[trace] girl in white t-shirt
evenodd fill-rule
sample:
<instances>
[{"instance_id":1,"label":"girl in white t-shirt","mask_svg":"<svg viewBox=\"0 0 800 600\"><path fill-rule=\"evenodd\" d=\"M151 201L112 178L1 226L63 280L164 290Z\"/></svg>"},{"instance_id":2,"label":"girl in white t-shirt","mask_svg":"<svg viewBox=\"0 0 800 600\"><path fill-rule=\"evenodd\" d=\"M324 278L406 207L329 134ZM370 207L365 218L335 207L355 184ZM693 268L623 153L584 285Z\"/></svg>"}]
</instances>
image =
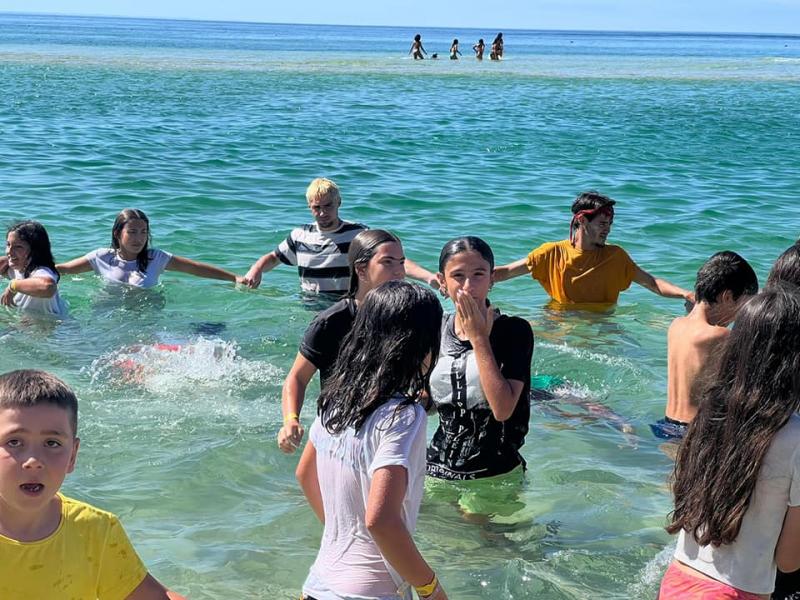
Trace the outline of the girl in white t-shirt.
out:
<instances>
[{"instance_id":1,"label":"girl in white t-shirt","mask_svg":"<svg viewBox=\"0 0 800 600\"><path fill-rule=\"evenodd\" d=\"M800 290L780 283L755 296L743 306L706 387L699 396L699 409L677 454L673 485L675 508L666 531L679 534L674 559L661 582L660 600L703 598L752 600L769 597L775 585L776 566L787 573L800 567L800 417L797 413L800 403Z\"/></svg>"},{"instance_id":2,"label":"girl in white t-shirt","mask_svg":"<svg viewBox=\"0 0 800 600\"><path fill-rule=\"evenodd\" d=\"M296 474L308 502L324 526L321 547L302 589L306 600L411 600L413 587L421 598L443 600L447 597L431 568L420 554L412 538L422 497L425 471L426 413L417 402L427 386L439 350L442 307L433 292L410 283L390 280L369 292L359 307L351 332L346 336L329 379L318 400L318 416L312 426Z\"/></svg>"},{"instance_id":3,"label":"girl in white t-shirt","mask_svg":"<svg viewBox=\"0 0 800 600\"><path fill-rule=\"evenodd\" d=\"M59 274L54 264L49 237L44 227L36 221L23 221L9 228L6 241L5 275L12 280L0 297L0 304L10 307L16 307L23 312L65 317L69 308L58 293Z\"/></svg>"},{"instance_id":4,"label":"girl in white t-shirt","mask_svg":"<svg viewBox=\"0 0 800 600\"><path fill-rule=\"evenodd\" d=\"M179 271L202 277L224 280L240 284L244 282L243 278L232 273L209 264L196 261L149 247L150 237L150 223L145 213L137 209L125 209L117 215L112 230L111 247L97 249L82 257L57 265L61 272L71 274L93 271L108 281L140 288L149 288L158 284L161 273L166 270Z\"/></svg>"}]
</instances>

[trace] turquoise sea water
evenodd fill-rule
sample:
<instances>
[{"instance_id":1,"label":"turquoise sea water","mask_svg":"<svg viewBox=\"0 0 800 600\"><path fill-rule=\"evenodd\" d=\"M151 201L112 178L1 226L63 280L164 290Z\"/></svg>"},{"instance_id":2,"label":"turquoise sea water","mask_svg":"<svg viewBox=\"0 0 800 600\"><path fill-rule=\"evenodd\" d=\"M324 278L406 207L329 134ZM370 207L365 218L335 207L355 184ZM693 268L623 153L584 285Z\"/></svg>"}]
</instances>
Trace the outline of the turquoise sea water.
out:
<instances>
[{"instance_id":1,"label":"turquoise sea water","mask_svg":"<svg viewBox=\"0 0 800 600\"><path fill-rule=\"evenodd\" d=\"M566 237L570 201L581 189L596 188L619 200L613 235L646 270L689 288L705 257L722 248L740 251L764 278L774 257L798 237L797 193L800 188L800 37L506 31L506 61L477 64L467 50L480 36L490 43L495 31L421 29L427 51L445 55L452 37L459 37L466 59L414 62L407 57L412 29L239 24L54 17L0 14L0 223L34 217L48 226L57 260L70 259L109 242L112 218L124 206L143 208L151 218L155 246L242 272L260 255L274 248L292 226L309 220L302 193L311 177L328 175L343 188L343 217L396 231L411 258L432 269L444 241L459 234L478 234L490 242L500 263L519 258L543 241ZM140 553L157 576L193 598L294 598L315 555L321 533L294 480L295 457L280 454L274 440L280 421L280 388L314 308L299 296L296 272L286 266L268 274L258 291L167 273L159 290L139 295L106 288L92 275L65 277L60 289L71 305L71 320L56 326L21 323L16 314L0 311L0 371L30 366L54 371L74 386L81 397L81 456L66 491L120 514ZM432 494L424 501L416 540L454 599L522 598L652 598L672 545L662 528L670 503L665 481L671 467L646 425L663 415L666 383L665 328L684 307L635 286L609 314L562 314L546 307L546 296L534 282L522 278L496 286L492 298L503 310L531 320L536 337L534 372L563 378L556 403L535 404L524 454L530 468L514 514L478 523L463 519L454 501ZM603 402L636 429L623 436L614 416L590 414L575 399ZM121 359L142 365L135 383L120 381L113 364ZM152 342L184 343L180 353L136 349ZM225 324L211 331L196 326L208 322ZM313 389L303 420L313 415Z\"/></svg>"}]
</instances>

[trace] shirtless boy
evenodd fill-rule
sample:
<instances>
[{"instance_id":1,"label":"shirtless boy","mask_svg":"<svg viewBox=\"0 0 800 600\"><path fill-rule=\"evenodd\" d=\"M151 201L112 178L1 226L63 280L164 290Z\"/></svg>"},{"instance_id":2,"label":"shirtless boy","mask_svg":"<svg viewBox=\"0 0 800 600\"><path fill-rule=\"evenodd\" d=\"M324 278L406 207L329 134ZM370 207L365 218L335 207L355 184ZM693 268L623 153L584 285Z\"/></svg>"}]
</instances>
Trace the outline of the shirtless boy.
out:
<instances>
[{"instance_id":1,"label":"shirtless boy","mask_svg":"<svg viewBox=\"0 0 800 600\"><path fill-rule=\"evenodd\" d=\"M749 297L758 291L757 277L751 266L739 255L729 250L715 254L706 261L698 272L695 289L696 304L688 315L676 318L668 330L668 400L665 417L651 427L655 435L664 439L682 438L689 423L697 412L693 387L706 369L710 358L719 351L721 345L729 335L728 325L733 322L740 307Z\"/></svg>"}]
</instances>

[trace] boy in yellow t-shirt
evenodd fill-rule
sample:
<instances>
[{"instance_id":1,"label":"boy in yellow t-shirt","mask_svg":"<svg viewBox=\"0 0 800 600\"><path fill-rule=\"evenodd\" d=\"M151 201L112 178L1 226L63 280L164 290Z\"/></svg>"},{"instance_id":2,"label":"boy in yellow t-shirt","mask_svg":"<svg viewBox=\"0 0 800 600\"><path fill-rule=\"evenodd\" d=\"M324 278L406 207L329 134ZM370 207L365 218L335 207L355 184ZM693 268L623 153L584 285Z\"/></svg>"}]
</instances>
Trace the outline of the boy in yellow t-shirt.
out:
<instances>
[{"instance_id":1,"label":"boy in yellow t-shirt","mask_svg":"<svg viewBox=\"0 0 800 600\"><path fill-rule=\"evenodd\" d=\"M590 303L611 304L616 303L620 292L626 289L635 282L662 296L693 301L693 293L661 279L654 277L639 267L621 247L605 244L614 219L614 200L595 191L586 191L577 197L571 208L573 215L570 227L570 239L543 244L518 261L495 268L495 281L501 281L529 273L534 279L538 280L547 293L556 303L565 305Z\"/></svg>"},{"instance_id":2,"label":"boy in yellow t-shirt","mask_svg":"<svg viewBox=\"0 0 800 600\"><path fill-rule=\"evenodd\" d=\"M0 376L0 598L33 600L184 600L181 596L168 590L150 575L133 548L121 524L114 515L61 495L59 490L67 474L73 471L79 444L77 436L77 400L71 389L59 379L43 371L17 370Z\"/></svg>"}]
</instances>

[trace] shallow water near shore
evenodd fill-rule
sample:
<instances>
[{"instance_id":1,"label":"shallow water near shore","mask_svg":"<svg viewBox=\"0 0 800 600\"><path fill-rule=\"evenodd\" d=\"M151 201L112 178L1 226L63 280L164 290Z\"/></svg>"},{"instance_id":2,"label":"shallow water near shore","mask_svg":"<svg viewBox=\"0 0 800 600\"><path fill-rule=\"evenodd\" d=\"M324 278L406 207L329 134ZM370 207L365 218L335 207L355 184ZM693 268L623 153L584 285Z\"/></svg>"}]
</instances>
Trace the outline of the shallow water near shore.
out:
<instances>
[{"instance_id":1,"label":"shallow water near shore","mask_svg":"<svg viewBox=\"0 0 800 600\"><path fill-rule=\"evenodd\" d=\"M107 244L115 214L130 205L149 214L155 246L243 273L256 257L274 248L292 226L309 220L302 193L311 177L328 175L343 188L343 217L397 232L409 257L433 270L443 242L460 234L480 235L492 245L499 264L520 258L540 242L567 237L569 204L578 191L593 187L619 200L611 241L623 245L644 269L689 288L702 261L717 250L734 249L751 261L763 281L774 258L798 237L796 198L800 176L800 37L506 31L506 61L411 61L406 54L414 32L408 29L238 24L0 15L0 171L0 222L35 217L47 226L59 262ZM29 366L51 370L75 386L81 400L81 455L65 492L120 514L141 555L156 576L193 598L295 598L316 552L321 531L293 479L297 457L280 454L274 441L280 419L280 387L315 308L299 295L296 273L284 266L266 275L257 292L168 272L158 290L137 294L104 287L92 274L64 277L60 289L72 308L64 324L31 323L0 310L0 371ZM524 456L529 467L514 514L467 520L452 500L430 493L423 502L416 539L454 598L652 598L670 555L671 540L662 529L670 504L666 481L671 465L647 426L663 415L666 385L666 328L684 306L634 286L609 313L565 313L551 309L536 283L521 278L495 286L491 299L502 310L531 320L535 333L534 372L561 379L552 400L534 403ZM421 29L426 48L443 56L452 37L460 37L464 54L479 36L490 41L495 31ZM310 423L316 383L302 417Z\"/></svg>"}]
</instances>

